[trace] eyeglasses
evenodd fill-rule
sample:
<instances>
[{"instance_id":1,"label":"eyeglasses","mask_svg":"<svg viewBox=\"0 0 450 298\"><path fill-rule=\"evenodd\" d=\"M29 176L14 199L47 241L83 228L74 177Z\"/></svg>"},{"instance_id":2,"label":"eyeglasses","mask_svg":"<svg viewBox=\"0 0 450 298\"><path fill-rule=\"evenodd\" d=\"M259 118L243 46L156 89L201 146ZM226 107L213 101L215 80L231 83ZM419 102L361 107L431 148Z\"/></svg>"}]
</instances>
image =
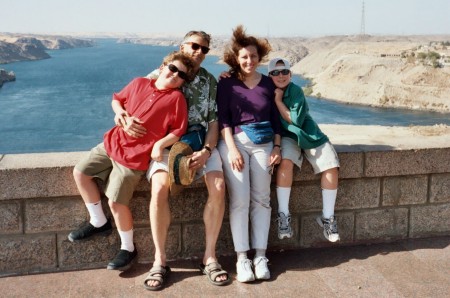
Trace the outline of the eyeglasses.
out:
<instances>
[{"instance_id":1,"label":"eyeglasses","mask_svg":"<svg viewBox=\"0 0 450 298\"><path fill-rule=\"evenodd\" d=\"M268 173L271 175L273 175L275 170L275 164L271 164L273 165L269 165L267 168Z\"/></svg>"},{"instance_id":2,"label":"eyeglasses","mask_svg":"<svg viewBox=\"0 0 450 298\"><path fill-rule=\"evenodd\" d=\"M174 73L178 73L178 75L181 79L186 80L188 79L188 76L186 72L180 70L173 64L169 64L168 67L169 70Z\"/></svg>"},{"instance_id":3,"label":"eyeglasses","mask_svg":"<svg viewBox=\"0 0 450 298\"><path fill-rule=\"evenodd\" d=\"M281 70L274 70L269 73L270 75L275 76L279 76L280 74L287 75L291 72L290 71L289 69L283 69Z\"/></svg>"},{"instance_id":4,"label":"eyeglasses","mask_svg":"<svg viewBox=\"0 0 450 298\"><path fill-rule=\"evenodd\" d=\"M205 46L203 46L197 43L193 42L187 42L184 44L190 44L192 49L193 50L195 51L201 48L201 52L206 55L209 52L210 48Z\"/></svg>"}]
</instances>

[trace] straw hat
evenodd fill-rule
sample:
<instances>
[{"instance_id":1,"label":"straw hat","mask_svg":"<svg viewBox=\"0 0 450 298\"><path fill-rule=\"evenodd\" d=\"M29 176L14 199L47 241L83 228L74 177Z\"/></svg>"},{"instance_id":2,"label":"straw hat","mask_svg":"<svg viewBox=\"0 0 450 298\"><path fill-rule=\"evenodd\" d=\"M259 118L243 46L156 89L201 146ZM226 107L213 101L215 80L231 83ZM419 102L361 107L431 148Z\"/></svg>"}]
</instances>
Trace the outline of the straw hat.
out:
<instances>
[{"instance_id":1,"label":"straw hat","mask_svg":"<svg viewBox=\"0 0 450 298\"><path fill-rule=\"evenodd\" d=\"M189 170L189 166L191 161L190 155L192 155L193 151L191 147L187 144L183 142L176 142L171 148L169 154L169 158L168 163L169 171L170 193L173 195L177 195L183 190L183 186L189 185L193 182L195 174L195 170Z\"/></svg>"}]
</instances>

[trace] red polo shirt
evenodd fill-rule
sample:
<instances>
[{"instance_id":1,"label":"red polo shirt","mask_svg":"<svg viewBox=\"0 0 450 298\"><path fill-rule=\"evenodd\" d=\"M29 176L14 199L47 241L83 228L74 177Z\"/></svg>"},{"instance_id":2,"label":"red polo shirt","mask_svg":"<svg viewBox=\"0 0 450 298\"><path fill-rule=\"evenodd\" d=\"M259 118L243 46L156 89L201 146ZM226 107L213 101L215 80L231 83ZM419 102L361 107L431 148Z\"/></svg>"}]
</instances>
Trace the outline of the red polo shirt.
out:
<instances>
[{"instance_id":1,"label":"red polo shirt","mask_svg":"<svg viewBox=\"0 0 450 298\"><path fill-rule=\"evenodd\" d=\"M116 126L104 134L104 140L105 149L110 157L117 162L131 169L142 170L147 170L151 159L150 155L155 142L171 133L181 137L185 133L187 126L187 106L186 101L181 91L177 89L159 90L155 87L155 80L150 80L146 78L137 78L132 81L121 91L113 94L113 100L119 100L129 114L138 118L143 122L143 126L147 129L147 133L143 137L135 138L125 133L122 128Z\"/></svg>"}]
</instances>

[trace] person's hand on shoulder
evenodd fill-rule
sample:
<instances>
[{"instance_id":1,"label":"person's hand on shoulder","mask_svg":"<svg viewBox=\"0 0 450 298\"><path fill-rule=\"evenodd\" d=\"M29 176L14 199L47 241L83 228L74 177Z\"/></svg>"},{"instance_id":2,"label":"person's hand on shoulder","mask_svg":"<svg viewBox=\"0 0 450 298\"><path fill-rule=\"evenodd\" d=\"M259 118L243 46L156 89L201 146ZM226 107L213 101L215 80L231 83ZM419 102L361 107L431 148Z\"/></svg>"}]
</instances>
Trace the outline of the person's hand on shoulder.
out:
<instances>
[{"instance_id":1,"label":"person's hand on shoulder","mask_svg":"<svg viewBox=\"0 0 450 298\"><path fill-rule=\"evenodd\" d=\"M225 71L221 72L218 78L218 81L220 81L220 79L227 78L231 77L231 73L228 71Z\"/></svg>"}]
</instances>

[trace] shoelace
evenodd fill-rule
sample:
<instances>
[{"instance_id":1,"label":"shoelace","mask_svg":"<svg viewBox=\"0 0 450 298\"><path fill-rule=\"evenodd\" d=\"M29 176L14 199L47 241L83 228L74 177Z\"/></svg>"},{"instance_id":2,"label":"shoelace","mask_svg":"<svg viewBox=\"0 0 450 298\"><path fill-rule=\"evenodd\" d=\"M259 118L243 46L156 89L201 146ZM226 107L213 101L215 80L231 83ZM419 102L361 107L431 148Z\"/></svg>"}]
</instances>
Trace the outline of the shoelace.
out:
<instances>
[{"instance_id":1,"label":"shoelace","mask_svg":"<svg viewBox=\"0 0 450 298\"><path fill-rule=\"evenodd\" d=\"M332 233L338 233L337 228L337 224L333 217L329 218L331 219L323 219L324 227Z\"/></svg>"},{"instance_id":2,"label":"shoelace","mask_svg":"<svg viewBox=\"0 0 450 298\"><path fill-rule=\"evenodd\" d=\"M259 264L261 261L265 261L266 265L268 261L269 260L265 257L258 257L256 258L255 258L254 262L255 266Z\"/></svg>"},{"instance_id":3,"label":"shoelace","mask_svg":"<svg viewBox=\"0 0 450 298\"><path fill-rule=\"evenodd\" d=\"M282 215L278 217L277 220L279 224L280 229L283 230L287 230L289 225L290 218L284 215Z\"/></svg>"},{"instance_id":4,"label":"shoelace","mask_svg":"<svg viewBox=\"0 0 450 298\"><path fill-rule=\"evenodd\" d=\"M242 267L246 270L247 270L247 271L252 269L252 261L248 259L247 259L242 262L240 263L242 263Z\"/></svg>"}]
</instances>

